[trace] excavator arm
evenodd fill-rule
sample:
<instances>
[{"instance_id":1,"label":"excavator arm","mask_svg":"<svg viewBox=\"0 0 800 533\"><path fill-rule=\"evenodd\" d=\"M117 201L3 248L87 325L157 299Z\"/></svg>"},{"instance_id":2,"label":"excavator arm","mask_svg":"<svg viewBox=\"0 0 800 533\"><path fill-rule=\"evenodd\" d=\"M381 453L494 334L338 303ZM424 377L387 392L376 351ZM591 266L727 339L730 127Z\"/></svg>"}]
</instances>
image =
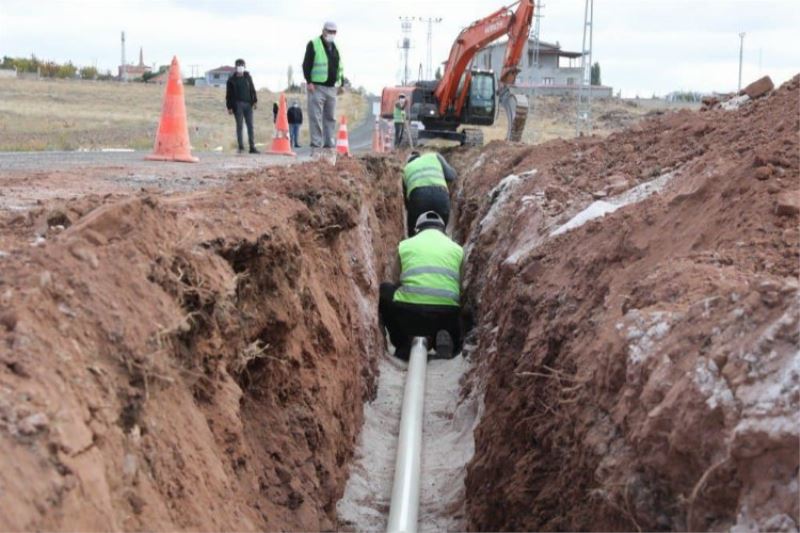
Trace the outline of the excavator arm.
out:
<instances>
[{"instance_id":1,"label":"excavator arm","mask_svg":"<svg viewBox=\"0 0 800 533\"><path fill-rule=\"evenodd\" d=\"M453 45L442 77L434 92L439 105L439 114L444 115L451 107L456 113L460 113L464 98L457 98L460 82L476 53L482 48L503 35L508 35L508 42L502 70L499 78L501 86L501 100L508 100L510 93L508 86L513 84L519 71L518 65L530 30L534 9L534 0L520 0L514 4L501 8L488 16L473 23L461 31ZM509 116L509 125L513 120ZM527 100L525 106L527 110Z\"/></svg>"}]
</instances>

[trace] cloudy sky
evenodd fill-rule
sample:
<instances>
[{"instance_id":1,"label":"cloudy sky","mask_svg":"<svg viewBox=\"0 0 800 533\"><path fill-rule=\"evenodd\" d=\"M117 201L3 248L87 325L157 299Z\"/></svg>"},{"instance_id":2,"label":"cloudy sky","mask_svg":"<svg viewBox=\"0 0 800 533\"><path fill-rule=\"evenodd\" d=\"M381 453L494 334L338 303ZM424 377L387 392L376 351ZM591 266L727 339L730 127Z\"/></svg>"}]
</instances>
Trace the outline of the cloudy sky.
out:
<instances>
[{"instance_id":1,"label":"cloudy sky","mask_svg":"<svg viewBox=\"0 0 800 533\"><path fill-rule=\"evenodd\" d=\"M338 45L343 54L346 75L356 84L378 92L382 86L397 83L400 72L400 16L443 18L434 28L433 47L434 63L445 59L458 30L507 3L500 0L337 0L259 0L0 0L0 55L27 56L34 52L37 57L116 71L120 56L120 31L126 30L128 58L137 60L142 45L146 64L167 64L174 53L180 59L185 75L191 74L193 64L201 72L244 56L259 87L285 87L287 66L292 65L298 76L306 42L319 33L322 23L329 18L339 23ZM673 90L724 91L736 89L738 72L739 32L745 32L743 83L768 73L777 84L800 72L800 47L796 44L800 23L800 1L791 0L607 0L595 2L593 58L601 64L603 83L622 91L624 96L664 94ZM581 49L584 0L542 0L541 40L558 42L567 50ZM412 64L417 68L426 55L425 24L416 23L413 30Z\"/></svg>"}]
</instances>

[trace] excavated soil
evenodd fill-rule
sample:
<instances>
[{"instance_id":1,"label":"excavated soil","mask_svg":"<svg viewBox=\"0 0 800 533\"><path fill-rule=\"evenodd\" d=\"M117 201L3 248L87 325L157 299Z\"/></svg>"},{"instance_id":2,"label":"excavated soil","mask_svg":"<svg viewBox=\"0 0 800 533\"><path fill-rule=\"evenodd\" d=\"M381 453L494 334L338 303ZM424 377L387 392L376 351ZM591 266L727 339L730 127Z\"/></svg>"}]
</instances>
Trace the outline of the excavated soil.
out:
<instances>
[{"instance_id":1,"label":"excavated soil","mask_svg":"<svg viewBox=\"0 0 800 533\"><path fill-rule=\"evenodd\" d=\"M383 158L265 169L240 176L223 187L169 196L156 193L120 194L46 202L34 211L0 216L0 498L0 530L316 530L336 527L335 504L343 493L347 469L362 421L362 404L375 396L377 357L384 345L376 326L378 281L388 278L403 225L399 166Z\"/></svg>"},{"instance_id":2,"label":"excavated soil","mask_svg":"<svg viewBox=\"0 0 800 533\"><path fill-rule=\"evenodd\" d=\"M800 523L798 504L798 459L800 424L800 353L798 349L798 286L800 182L798 155L800 76L770 94L733 111L674 112L652 117L607 138L557 141L534 147L494 143L482 151L454 152L451 157L462 172L456 197L456 230L468 253L466 296L476 312L477 363L470 386L485 390L485 412L475 431L475 456L467 467L466 496L470 528L476 530L797 530Z\"/></svg>"}]
</instances>

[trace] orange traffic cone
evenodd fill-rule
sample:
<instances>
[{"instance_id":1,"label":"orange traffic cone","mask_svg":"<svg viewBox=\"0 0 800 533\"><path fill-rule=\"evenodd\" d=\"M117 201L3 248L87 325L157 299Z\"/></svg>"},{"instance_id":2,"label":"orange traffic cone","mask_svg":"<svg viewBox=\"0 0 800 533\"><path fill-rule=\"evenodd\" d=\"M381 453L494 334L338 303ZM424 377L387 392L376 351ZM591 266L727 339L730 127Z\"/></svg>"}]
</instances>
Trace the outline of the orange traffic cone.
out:
<instances>
[{"instance_id":1,"label":"orange traffic cone","mask_svg":"<svg viewBox=\"0 0 800 533\"><path fill-rule=\"evenodd\" d=\"M280 93L279 106L277 118L275 126L276 130L269 153L280 155L295 156L296 154L291 149L288 124L286 101L284 93Z\"/></svg>"},{"instance_id":2,"label":"orange traffic cone","mask_svg":"<svg viewBox=\"0 0 800 533\"><path fill-rule=\"evenodd\" d=\"M154 152L146 157L147 160L166 161L197 162L198 158L192 156L187 123L183 84L180 74L180 69L177 57L173 57L165 90L160 120L154 147Z\"/></svg>"},{"instance_id":3,"label":"orange traffic cone","mask_svg":"<svg viewBox=\"0 0 800 533\"><path fill-rule=\"evenodd\" d=\"M372 144L372 151L378 153L382 153L383 151L381 144L382 144L381 128L380 119L376 118L373 135Z\"/></svg>"},{"instance_id":4,"label":"orange traffic cone","mask_svg":"<svg viewBox=\"0 0 800 533\"><path fill-rule=\"evenodd\" d=\"M340 126L338 131L336 149L337 153L342 155L349 156L351 155L349 149L348 134L347 129L346 118L343 114L340 121Z\"/></svg>"}]
</instances>

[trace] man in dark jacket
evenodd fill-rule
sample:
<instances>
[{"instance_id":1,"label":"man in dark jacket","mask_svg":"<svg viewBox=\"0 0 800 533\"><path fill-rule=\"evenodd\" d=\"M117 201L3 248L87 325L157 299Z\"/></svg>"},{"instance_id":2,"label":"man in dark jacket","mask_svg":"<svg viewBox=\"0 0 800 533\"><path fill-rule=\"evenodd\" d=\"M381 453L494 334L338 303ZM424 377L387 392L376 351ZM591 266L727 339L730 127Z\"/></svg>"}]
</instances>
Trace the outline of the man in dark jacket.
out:
<instances>
[{"instance_id":1,"label":"man in dark jacket","mask_svg":"<svg viewBox=\"0 0 800 533\"><path fill-rule=\"evenodd\" d=\"M250 74L245 69L245 60L237 59L235 63L236 73L228 79L226 87L226 104L229 114L234 114L236 122L236 131L239 153L244 153L244 148L242 126L246 122L251 155L259 152L255 147L253 128L253 112L257 106L257 94Z\"/></svg>"},{"instance_id":2,"label":"man in dark jacket","mask_svg":"<svg viewBox=\"0 0 800 533\"><path fill-rule=\"evenodd\" d=\"M303 121L303 116L302 111L298 102L294 101L288 111L287 114L289 129L291 143L293 147L300 147L299 142L299 131Z\"/></svg>"},{"instance_id":3,"label":"man in dark jacket","mask_svg":"<svg viewBox=\"0 0 800 533\"><path fill-rule=\"evenodd\" d=\"M277 116L279 111L279 105L276 101L274 104L273 102L273 123L275 124L277 120Z\"/></svg>"},{"instance_id":4,"label":"man in dark jacket","mask_svg":"<svg viewBox=\"0 0 800 533\"><path fill-rule=\"evenodd\" d=\"M335 148L336 120L335 116L337 95L336 84L343 84L343 68L339 52L334 42L337 32L337 25L332 22L326 22L323 28L322 35L310 41L307 46L303 63L303 71L308 90L308 112L312 151L318 148Z\"/></svg>"}]
</instances>

